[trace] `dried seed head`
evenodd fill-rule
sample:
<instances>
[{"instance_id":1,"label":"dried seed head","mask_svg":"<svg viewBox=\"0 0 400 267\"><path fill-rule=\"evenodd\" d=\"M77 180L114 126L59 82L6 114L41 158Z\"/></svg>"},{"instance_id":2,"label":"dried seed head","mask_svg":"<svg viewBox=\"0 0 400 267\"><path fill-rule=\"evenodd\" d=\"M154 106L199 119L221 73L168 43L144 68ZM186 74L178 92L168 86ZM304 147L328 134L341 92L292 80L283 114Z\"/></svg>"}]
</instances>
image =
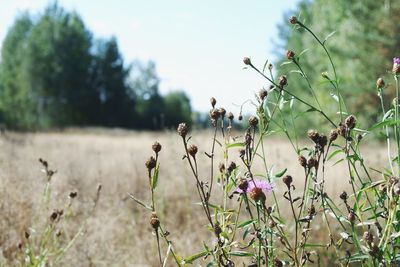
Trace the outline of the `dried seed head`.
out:
<instances>
[{"instance_id":1,"label":"dried seed head","mask_svg":"<svg viewBox=\"0 0 400 267\"><path fill-rule=\"evenodd\" d=\"M229 166L228 165L228 169L227 169L229 173L230 173L235 170L237 166L236 166L235 162L231 162Z\"/></svg>"},{"instance_id":2,"label":"dried seed head","mask_svg":"<svg viewBox=\"0 0 400 267\"><path fill-rule=\"evenodd\" d=\"M307 161L305 157L301 155L302 156L299 156L298 160L300 165L305 168L306 166L307 168Z\"/></svg>"},{"instance_id":3,"label":"dried seed head","mask_svg":"<svg viewBox=\"0 0 400 267\"><path fill-rule=\"evenodd\" d=\"M352 212L351 212L347 215L347 219L352 223L355 221L356 217L354 213Z\"/></svg>"},{"instance_id":4,"label":"dried seed head","mask_svg":"<svg viewBox=\"0 0 400 267\"><path fill-rule=\"evenodd\" d=\"M240 189L244 192L246 192L248 187L248 181L246 179L242 178L241 177L238 187Z\"/></svg>"},{"instance_id":5,"label":"dried seed head","mask_svg":"<svg viewBox=\"0 0 400 267\"><path fill-rule=\"evenodd\" d=\"M177 131L180 136L184 138L185 138L188 132L188 128L186 124L187 123L180 123L178 126Z\"/></svg>"},{"instance_id":6,"label":"dried seed head","mask_svg":"<svg viewBox=\"0 0 400 267\"><path fill-rule=\"evenodd\" d=\"M294 59L295 53L291 50L287 50L286 57L287 55L287 59L292 60Z\"/></svg>"},{"instance_id":7,"label":"dried seed head","mask_svg":"<svg viewBox=\"0 0 400 267\"><path fill-rule=\"evenodd\" d=\"M149 171L156 167L156 161L154 157L152 155L145 163L145 165Z\"/></svg>"},{"instance_id":8,"label":"dried seed head","mask_svg":"<svg viewBox=\"0 0 400 267\"><path fill-rule=\"evenodd\" d=\"M366 231L365 233L364 231L363 237L364 241L368 243L369 244L373 242L373 238L374 238L372 234L368 231Z\"/></svg>"},{"instance_id":9,"label":"dried seed head","mask_svg":"<svg viewBox=\"0 0 400 267\"><path fill-rule=\"evenodd\" d=\"M224 118L226 113L226 110L223 108L219 108L218 111L221 117Z\"/></svg>"},{"instance_id":10,"label":"dried seed head","mask_svg":"<svg viewBox=\"0 0 400 267\"><path fill-rule=\"evenodd\" d=\"M319 137L318 143L322 148L326 146L328 142L327 137L323 134L322 133Z\"/></svg>"},{"instance_id":11,"label":"dried seed head","mask_svg":"<svg viewBox=\"0 0 400 267\"><path fill-rule=\"evenodd\" d=\"M51 222L55 222L55 221L60 219L60 218L63 214L64 211L61 209L62 210L55 209L50 216L50 218Z\"/></svg>"},{"instance_id":12,"label":"dried seed head","mask_svg":"<svg viewBox=\"0 0 400 267\"><path fill-rule=\"evenodd\" d=\"M232 112L229 112L228 114L228 118L231 122L232 120L233 122L234 116Z\"/></svg>"},{"instance_id":13,"label":"dried seed head","mask_svg":"<svg viewBox=\"0 0 400 267\"><path fill-rule=\"evenodd\" d=\"M317 168L318 167L318 163L317 159L316 159L313 157L309 158L309 159L307 164L309 169L313 168L313 167Z\"/></svg>"},{"instance_id":14,"label":"dried seed head","mask_svg":"<svg viewBox=\"0 0 400 267\"><path fill-rule=\"evenodd\" d=\"M376 82L376 86L378 89L382 89L385 85L385 83L383 79L382 78L378 78Z\"/></svg>"},{"instance_id":15,"label":"dried seed head","mask_svg":"<svg viewBox=\"0 0 400 267\"><path fill-rule=\"evenodd\" d=\"M314 130L310 129L312 130L309 130L307 134L308 136L314 143L318 143L319 141L320 136L318 132Z\"/></svg>"},{"instance_id":16,"label":"dried seed head","mask_svg":"<svg viewBox=\"0 0 400 267\"><path fill-rule=\"evenodd\" d=\"M162 147L162 145L158 142L156 141L152 146L152 150L157 154L161 151Z\"/></svg>"},{"instance_id":17,"label":"dried seed head","mask_svg":"<svg viewBox=\"0 0 400 267\"><path fill-rule=\"evenodd\" d=\"M279 84L281 88L282 88L287 85L287 77L284 75L283 75L279 77Z\"/></svg>"},{"instance_id":18,"label":"dried seed head","mask_svg":"<svg viewBox=\"0 0 400 267\"><path fill-rule=\"evenodd\" d=\"M283 265L282 261L276 258L275 258L273 262L274 263L274 267L283 267Z\"/></svg>"},{"instance_id":19,"label":"dried seed head","mask_svg":"<svg viewBox=\"0 0 400 267\"><path fill-rule=\"evenodd\" d=\"M288 175L287 175L283 177L282 180L287 187L290 188L291 184L292 184L293 180L292 176Z\"/></svg>"},{"instance_id":20,"label":"dried seed head","mask_svg":"<svg viewBox=\"0 0 400 267\"><path fill-rule=\"evenodd\" d=\"M261 188L255 187L250 191L250 198L257 202L265 203L266 197L264 193Z\"/></svg>"},{"instance_id":21,"label":"dried seed head","mask_svg":"<svg viewBox=\"0 0 400 267\"><path fill-rule=\"evenodd\" d=\"M198 147L195 145L190 145L188 148L188 152L194 159L198 151Z\"/></svg>"},{"instance_id":22,"label":"dried seed head","mask_svg":"<svg viewBox=\"0 0 400 267\"><path fill-rule=\"evenodd\" d=\"M157 230L159 227L160 226L160 222L157 215L155 214L157 213L152 213L150 220L150 225L151 225L153 229Z\"/></svg>"},{"instance_id":23,"label":"dried seed head","mask_svg":"<svg viewBox=\"0 0 400 267\"><path fill-rule=\"evenodd\" d=\"M332 131L331 129L330 135L330 139L329 137L330 142L334 142L337 138L338 137L338 133L337 129L333 129Z\"/></svg>"},{"instance_id":24,"label":"dried seed head","mask_svg":"<svg viewBox=\"0 0 400 267\"><path fill-rule=\"evenodd\" d=\"M254 116L251 116L249 119L249 123L252 127L256 127L258 124L258 118Z\"/></svg>"},{"instance_id":25,"label":"dried seed head","mask_svg":"<svg viewBox=\"0 0 400 267\"><path fill-rule=\"evenodd\" d=\"M343 137L346 137L347 131L345 126L340 124L339 125L339 126L337 130L338 134L339 134Z\"/></svg>"},{"instance_id":26,"label":"dried seed head","mask_svg":"<svg viewBox=\"0 0 400 267\"><path fill-rule=\"evenodd\" d=\"M219 169L220 173L223 173L225 171L225 167L224 163L220 163L219 165Z\"/></svg>"},{"instance_id":27,"label":"dried seed head","mask_svg":"<svg viewBox=\"0 0 400 267\"><path fill-rule=\"evenodd\" d=\"M243 118L244 117L240 114L238 117L238 119L240 122Z\"/></svg>"},{"instance_id":28,"label":"dried seed head","mask_svg":"<svg viewBox=\"0 0 400 267\"><path fill-rule=\"evenodd\" d=\"M312 204L308 210L309 215L313 216L316 212L315 208L316 207Z\"/></svg>"},{"instance_id":29,"label":"dried seed head","mask_svg":"<svg viewBox=\"0 0 400 267\"><path fill-rule=\"evenodd\" d=\"M48 162L47 161L42 159L43 158L39 158L39 162L46 168L48 167Z\"/></svg>"},{"instance_id":30,"label":"dried seed head","mask_svg":"<svg viewBox=\"0 0 400 267\"><path fill-rule=\"evenodd\" d=\"M349 116L345 119L345 124L349 129L353 129L354 128L356 124L356 120L355 116L351 115Z\"/></svg>"},{"instance_id":31,"label":"dried seed head","mask_svg":"<svg viewBox=\"0 0 400 267\"><path fill-rule=\"evenodd\" d=\"M250 58L248 57L244 57L243 60L244 64L247 65L251 65L252 64Z\"/></svg>"},{"instance_id":32,"label":"dried seed head","mask_svg":"<svg viewBox=\"0 0 400 267\"><path fill-rule=\"evenodd\" d=\"M219 224L220 223L216 223L214 227L214 232L217 237L219 237L222 232L222 230Z\"/></svg>"},{"instance_id":33,"label":"dried seed head","mask_svg":"<svg viewBox=\"0 0 400 267\"><path fill-rule=\"evenodd\" d=\"M77 192L75 191L71 192L70 191L69 198L73 199L73 198L77 197Z\"/></svg>"},{"instance_id":34,"label":"dried seed head","mask_svg":"<svg viewBox=\"0 0 400 267\"><path fill-rule=\"evenodd\" d=\"M277 225L275 221L270 221L269 224L269 228L273 228Z\"/></svg>"},{"instance_id":35,"label":"dried seed head","mask_svg":"<svg viewBox=\"0 0 400 267\"><path fill-rule=\"evenodd\" d=\"M370 252L369 250L369 254L373 257L378 257L380 254L380 250L379 246L375 243L371 246Z\"/></svg>"},{"instance_id":36,"label":"dried seed head","mask_svg":"<svg viewBox=\"0 0 400 267\"><path fill-rule=\"evenodd\" d=\"M220 115L219 110L215 109L213 109L209 112L211 113L209 114L211 119L216 120L218 119Z\"/></svg>"},{"instance_id":37,"label":"dried seed head","mask_svg":"<svg viewBox=\"0 0 400 267\"><path fill-rule=\"evenodd\" d=\"M296 16L291 16L289 20L290 23L294 25L295 23L296 25L298 21Z\"/></svg>"},{"instance_id":38,"label":"dried seed head","mask_svg":"<svg viewBox=\"0 0 400 267\"><path fill-rule=\"evenodd\" d=\"M211 105L214 110L217 101L216 100L214 97L211 97L210 100Z\"/></svg>"},{"instance_id":39,"label":"dried seed head","mask_svg":"<svg viewBox=\"0 0 400 267\"><path fill-rule=\"evenodd\" d=\"M240 158L243 158L244 157L246 152L245 153L245 149L241 149L240 148L239 153Z\"/></svg>"},{"instance_id":40,"label":"dried seed head","mask_svg":"<svg viewBox=\"0 0 400 267\"><path fill-rule=\"evenodd\" d=\"M24 235L26 239L29 239L30 235L30 233L26 231L25 231Z\"/></svg>"},{"instance_id":41,"label":"dried seed head","mask_svg":"<svg viewBox=\"0 0 400 267\"><path fill-rule=\"evenodd\" d=\"M259 92L259 97L262 101L267 97L268 93L268 91L264 89L261 89Z\"/></svg>"},{"instance_id":42,"label":"dried seed head","mask_svg":"<svg viewBox=\"0 0 400 267\"><path fill-rule=\"evenodd\" d=\"M273 64L271 63L270 62L267 66L269 70L272 70L273 68Z\"/></svg>"},{"instance_id":43,"label":"dried seed head","mask_svg":"<svg viewBox=\"0 0 400 267\"><path fill-rule=\"evenodd\" d=\"M348 199L348 195L346 191L343 191L340 195L340 199L341 199L345 201Z\"/></svg>"}]
</instances>

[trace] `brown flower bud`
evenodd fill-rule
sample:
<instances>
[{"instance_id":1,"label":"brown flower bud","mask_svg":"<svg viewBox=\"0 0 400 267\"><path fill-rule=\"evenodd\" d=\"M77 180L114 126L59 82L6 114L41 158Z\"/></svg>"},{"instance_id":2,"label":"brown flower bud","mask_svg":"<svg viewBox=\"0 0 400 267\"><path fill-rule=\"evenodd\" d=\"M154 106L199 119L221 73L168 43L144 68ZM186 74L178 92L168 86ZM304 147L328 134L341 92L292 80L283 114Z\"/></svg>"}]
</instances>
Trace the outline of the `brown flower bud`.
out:
<instances>
[{"instance_id":1,"label":"brown flower bud","mask_svg":"<svg viewBox=\"0 0 400 267\"><path fill-rule=\"evenodd\" d=\"M376 87L379 89L383 88L385 85L385 83L383 79L382 78L378 78L376 82Z\"/></svg>"},{"instance_id":2,"label":"brown flower bud","mask_svg":"<svg viewBox=\"0 0 400 267\"><path fill-rule=\"evenodd\" d=\"M345 124L349 129L353 129L354 128L356 124L356 120L355 116L351 115L349 116L345 119Z\"/></svg>"},{"instance_id":3,"label":"brown flower bud","mask_svg":"<svg viewBox=\"0 0 400 267\"><path fill-rule=\"evenodd\" d=\"M295 55L295 54L292 50L288 50L286 54L288 60L293 60Z\"/></svg>"},{"instance_id":4,"label":"brown flower bud","mask_svg":"<svg viewBox=\"0 0 400 267\"><path fill-rule=\"evenodd\" d=\"M219 110L215 109L212 109L210 112L210 118L214 120L217 120L218 119L220 115Z\"/></svg>"},{"instance_id":5,"label":"brown flower bud","mask_svg":"<svg viewBox=\"0 0 400 267\"><path fill-rule=\"evenodd\" d=\"M369 244L373 242L373 238L374 238L372 234L373 233L368 232L370 231L365 231L367 232L364 232L363 237L364 241L368 243Z\"/></svg>"},{"instance_id":6,"label":"brown flower bud","mask_svg":"<svg viewBox=\"0 0 400 267\"><path fill-rule=\"evenodd\" d=\"M238 187L240 189L244 192L246 192L248 187L248 181L246 179L242 178L241 177Z\"/></svg>"},{"instance_id":7,"label":"brown flower bud","mask_svg":"<svg viewBox=\"0 0 400 267\"><path fill-rule=\"evenodd\" d=\"M218 111L221 117L224 118L226 113L226 110L223 108L219 108Z\"/></svg>"},{"instance_id":8,"label":"brown flower bud","mask_svg":"<svg viewBox=\"0 0 400 267\"><path fill-rule=\"evenodd\" d=\"M198 147L195 145L190 145L188 148L188 152L194 159L198 151Z\"/></svg>"},{"instance_id":9,"label":"brown flower bud","mask_svg":"<svg viewBox=\"0 0 400 267\"><path fill-rule=\"evenodd\" d=\"M266 197L264 193L261 188L255 187L250 191L250 198L254 200L256 202L260 202L264 204L266 199Z\"/></svg>"},{"instance_id":10,"label":"brown flower bud","mask_svg":"<svg viewBox=\"0 0 400 267\"><path fill-rule=\"evenodd\" d=\"M211 97L210 102L213 109L214 109L217 101L216 100L214 97Z\"/></svg>"},{"instance_id":11,"label":"brown flower bud","mask_svg":"<svg viewBox=\"0 0 400 267\"><path fill-rule=\"evenodd\" d=\"M298 21L296 16L291 16L289 20L290 23L294 25L295 23L296 25Z\"/></svg>"},{"instance_id":12,"label":"brown flower bud","mask_svg":"<svg viewBox=\"0 0 400 267\"><path fill-rule=\"evenodd\" d=\"M237 166L236 166L235 162L231 162L229 166L228 165L228 169L227 169L229 173L230 173L235 170Z\"/></svg>"},{"instance_id":13,"label":"brown flower bud","mask_svg":"<svg viewBox=\"0 0 400 267\"><path fill-rule=\"evenodd\" d=\"M283 75L279 77L279 84L281 88L282 88L287 85L287 77L284 75Z\"/></svg>"},{"instance_id":14,"label":"brown flower bud","mask_svg":"<svg viewBox=\"0 0 400 267\"><path fill-rule=\"evenodd\" d=\"M241 149L240 148L239 153L240 158L243 158L244 157L246 152L245 153L245 149Z\"/></svg>"},{"instance_id":15,"label":"brown flower bud","mask_svg":"<svg viewBox=\"0 0 400 267\"><path fill-rule=\"evenodd\" d=\"M287 187L290 188L291 184L292 184L293 180L292 176L288 175L287 175L283 177L282 180Z\"/></svg>"},{"instance_id":16,"label":"brown flower bud","mask_svg":"<svg viewBox=\"0 0 400 267\"><path fill-rule=\"evenodd\" d=\"M70 191L69 198L71 198L72 199L76 197L77 196L77 192L75 191L71 192Z\"/></svg>"},{"instance_id":17,"label":"brown flower bud","mask_svg":"<svg viewBox=\"0 0 400 267\"><path fill-rule=\"evenodd\" d=\"M248 57L244 57L243 60L244 64L247 65L251 65L252 64L250 58Z\"/></svg>"},{"instance_id":18,"label":"brown flower bud","mask_svg":"<svg viewBox=\"0 0 400 267\"><path fill-rule=\"evenodd\" d=\"M152 155L145 163L145 165L149 171L156 167L156 161L154 157Z\"/></svg>"},{"instance_id":19,"label":"brown flower bud","mask_svg":"<svg viewBox=\"0 0 400 267\"><path fill-rule=\"evenodd\" d=\"M232 112L229 112L228 114L228 118L231 122L232 120L233 122L234 116Z\"/></svg>"},{"instance_id":20,"label":"brown flower bud","mask_svg":"<svg viewBox=\"0 0 400 267\"><path fill-rule=\"evenodd\" d=\"M343 199L341 200L346 201L348 199L348 195L346 191L343 191L340 195L340 199Z\"/></svg>"},{"instance_id":21,"label":"brown flower bud","mask_svg":"<svg viewBox=\"0 0 400 267\"><path fill-rule=\"evenodd\" d=\"M313 168L313 167L317 168L318 167L318 163L317 159L316 159L313 157L309 158L309 159L307 164L309 169Z\"/></svg>"},{"instance_id":22,"label":"brown flower bud","mask_svg":"<svg viewBox=\"0 0 400 267\"><path fill-rule=\"evenodd\" d=\"M356 217L354 213L352 212L351 212L347 215L347 219L352 223L355 221Z\"/></svg>"},{"instance_id":23,"label":"brown flower bud","mask_svg":"<svg viewBox=\"0 0 400 267\"><path fill-rule=\"evenodd\" d=\"M264 89L261 89L259 92L259 96L262 101L267 97L268 93L268 91Z\"/></svg>"},{"instance_id":24,"label":"brown flower bud","mask_svg":"<svg viewBox=\"0 0 400 267\"><path fill-rule=\"evenodd\" d=\"M219 237L222 232L222 230L219 224L220 223L216 223L214 227L214 232L217 237Z\"/></svg>"},{"instance_id":25,"label":"brown flower bud","mask_svg":"<svg viewBox=\"0 0 400 267\"><path fill-rule=\"evenodd\" d=\"M240 114L238 117L238 119L240 122L243 118L244 117Z\"/></svg>"},{"instance_id":26,"label":"brown flower bud","mask_svg":"<svg viewBox=\"0 0 400 267\"><path fill-rule=\"evenodd\" d=\"M177 131L180 136L184 138L184 136L185 138L188 132L188 128L186 124L187 123L180 123L178 126Z\"/></svg>"},{"instance_id":27,"label":"brown flower bud","mask_svg":"<svg viewBox=\"0 0 400 267\"><path fill-rule=\"evenodd\" d=\"M275 258L273 262L274 266L275 267L283 267L283 265L282 261L276 258L276 260Z\"/></svg>"},{"instance_id":28,"label":"brown flower bud","mask_svg":"<svg viewBox=\"0 0 400 267\"><path fill-rule=\"evenodd\" d=\"M249 123L252 127L256 127L258 125L258 121L257 117L253 116L252 115L249 119Z\"/></svg>"},{"instance_id":29,"label":"brown flower bud","mask_svg":"<svg viewBox=\"0 0 400 267\"><path fill-rule=\"evenodd\" d=\"M334 142L337 138L338 137L338 133L337 129L333 129L332 131L331 129L330 135L330 139L329 137L330 142Z\"/></svg>"},{"instance_id":30,"label":"brown flower bud","mask_svg":"<svg viewBox=\"0 0 400 267\"><path fill-rule=\"evenodd\" d=\"M220 163L219 165L219 169L220 173L223 173L225 171L225 167L224 163Z\"/></svg>"},{"instance_id":31,"label":"brown flower bud","mask_svg":"<svg viewBox=\"0 0 400 267\"><path fill-rule=\"evenodd\" d=\"M152 150L157 154L161 151L162 147L160 143L159 142L155 142L152 146Z\"/></svg>"},{"instance_id":32,"label":"brown flower bud","mask_svg":"<svg viewBox=\"0 0 400 267\"><path fill-rule=\"evenodd\" d=\"M314 143L318 143L319 141L320 136L318 132L314 130L310 129L312 130L309 130L307 134L308 136Z\"/></svg>"},{"instance_id":33,"label":"brown flower bud","mask_svg":"<svg viewBox=\"0 0 400 267\"><path fill-rule=\"evenodd\" d=\"M307 168L307 161L305 157L301 155L302 156L299 156L298 160L300 165L305 168L306 166Z\"/></svg>"},{"instance_id":34,"label":"brown flower bud","mask_svg":"<svg viewBox=\"0 0 400 267\"><path fill-rule=\"evenodd\" d=\"M153 229L157 230L160 225L160 222L157 215L155 214L157 213L153 213L151 216L150 221L150 225L151 225Z\"/></svg>"},{"instance_id":35,"label":"brown flower bud","mask_svg":"<svg viewBox=\"0 0 400 267\"><path fill-rule=\"evenodd\" d=\"M322 148L326 146L328 141L326 136L323 134L321 134L318 141L319 146L323 147Z\"/></svg>"}]
</instances>

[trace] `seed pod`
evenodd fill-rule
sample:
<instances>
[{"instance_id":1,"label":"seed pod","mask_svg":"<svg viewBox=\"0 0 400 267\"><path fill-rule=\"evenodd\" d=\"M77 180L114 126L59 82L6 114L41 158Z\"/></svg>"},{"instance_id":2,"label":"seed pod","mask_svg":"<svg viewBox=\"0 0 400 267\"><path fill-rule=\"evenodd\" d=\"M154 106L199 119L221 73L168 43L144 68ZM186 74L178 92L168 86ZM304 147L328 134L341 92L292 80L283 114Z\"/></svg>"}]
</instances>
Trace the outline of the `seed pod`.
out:
<instances>
[{"instance_id":1,"label":"seed pod","mask_svg":"<svg viewBox=\"0 0 400 267\"><path fill-rule=\"evenodd\" d=\"M307 134L310 139L315 143L318 143L320 135L319 134L317 131L310 129Z\"/></svg>"},{"instance_id":2,"label":"seed pod","mask_svg":"<svg viewBox=\"0 0 400 267\"><path fill-rule=\"evenodd\" d=\"M292 50L288 50L286 54L288 60L293 60L295 55L295 54Z\"/></svg>"},{"instance_id":3,"label":"seed pod","mask_svg":"<svg viewBox=\"0 0 400 267\"><path fill-rule=\"evenodd\" d=\"M162 147L160 143L156 141L152 146L152 150L157 154L161 151Z\"/></svg>"},{"instance_id":4,"label":"seed pod","mask_svg":"<svg viewBox=\"0 0 400 267\"><path fill-rule=\"evenodd\" d=\"M340 199L343 199L341 200L346 201L348 199L348 195L346 191L343 191L340 195Z\"/></svg>"},{"instance_id":5,"label":"seed pod","mask_svg":"<svg viewBox=\"0 0 400 267\"><path fill-rule=\"evenodd\" d=\"M264 193L261 188L255 187L250 191L250 198L254 200L256 202L260 202L264 204L266 199L266 197Z\"/></svg>"},{"instance_id":6,"label":"seed pod","mask_svg":"<svg viewBox=\"0 0 400 267\"><path fill-rule=\"evenodd\" d=\"M274 68L273 67L272 63L269 63L267 66L270 71Z\"/></svg>"},{"instance_id":7,"label":"seed pod","mask_svg":"<svg viewBox=\"0 0 400 267\"><path fill-rule=\"evenodd\" d=\"M317 168L318 167L318 163L317 159L316 159L313 157L309 158L309 159L307 164L309 169L313 168L313 167Z\"/></svg>"},{"instance_id":8,"label":"seed pod","mask_svg":"<svg viewBox=\"0 0 400 267\"><path fill-rule=\"evenodd\" d=\"M151 216L150 221L150 225L151 225L153 229L157 230L160 225L160 222L157 215L155 214L157 213L153 213Z\"/></svg>"},{"instance_id":9,"label":"seed pod","mask_svg":"<svg viewBox=\"0 0 400 267\"><path fill-rule=\"evenodd\" d=\"M235 162L231 162L229 166L228 165L228 169L227 169L230 174L233 170L235 170L237 166L236 166Z\"/></svg>"},{"instance_id":10,"label":"seed pod","mask_svg":"<svg viewBox=\"0 0 400 267\"><path fill-rule=\"evenodd\" d=\"M383 79L382 78L378 78L376 82L376 86L378 89L382 89L385 85L385 83Z\"/></svg>"},{"instance_id":11,"label":"seed pod","mask_svg":"<svg viewBox=\"0 0 400 267\"><path fill-rule=\"evenodd\" d=\"M188 152L194 159L198 151L198 149L196 145L190 145L188 148Z\"/></svg>"},{"instance_id":12,"label":"seed pod","mask_svg":"<svg viewBox=\"0 0 400 267\"><path fill-rule=\"evenodd\" d=\"M219 165L219 169L220 173L223 173L225 171L225 167L224 163L220 163Z\"/></svg>"},{"instance_id":13,"label":"seed pod","mask_svg":"<svg viewBox=\"0 0 400 267\"><path fill-rule=\"evenodd\" d=\"M327 138L324 134L321 134L319 137L318 142L319 146L323 148L326 146L328 141Z\"/></svg>"},{"instance_id":14,"label":"seed pod","mask_svg":"<svg viewBox=\"0 0 400 267\"><path fill-rule=\"evenodd\" d=\"M356 217L354 213L352 212L350 212L347 217L348 220L352 223L355 221Z\"/></svg>"},{"instance_id":15,"label":"seed pod","mask_svg":"<svg viewBox=\"0 0 400 267\"><path fill-rule=\"evenodd\" d=\"M296 16L291 16L289 20L290 23L294 25L295 23L296 25L298 21Z\"/></svg>"},{"instance_id":16,"label":"seed pod","mask_svg":"<svg viewBox=\"0 0 400 267\"><path fill-rule=\"evenodd\" d=\"M188 132L188 128L186 124L187 123L180 123L178 126L177 131L180 136L184 138L184 136L185 138Z\"/></svg>"},{"instance_id":17,"label":"seed pod","mask_svg":"<svg viewBox=\"0 0 400 267\"><path fill-rule=\"evenodd\" d=\"M243 60L244 64L247 65L251 65L252 64L250 58L246 57L244 57Z\"/></svg>"},{"instance_id":18,"label":"seed pod","mask_svg":"<svg viewBox=\"0 0 400 267\"><path fill-rule=\"evenodd\" d=\"M156 161L154 157L152 155L145 163L145 165L149 171L156 167Z\"/></svg>"},{"instance_id":19,"label":"seed pod","mask_svg":"<svg viewBox=\"0 0 400 267\"><path fill-rule=\"evenodd\" d=\"M220 226L219 227L219 223L216 223L214 227L214 232L217 237L219 237L222 232L222 230Z\"/></svg>"},{"instance_id":20,"label":"seed pod","mask_svg":"<svg viewBox=\"0 0 400 267\"><path fill-rule=\"evenodd\" d=\"M356 124L356 120L355 116L351 115L349 116L345 119L345 124L349 129L353 129L354 128Z\"/></svg>"},{"instance_id":21,"label":"seed pod","mask_svg":"<svg viewBox=\"0 0 400 267\"><path fill-rule=\"evenodd\" d=\"M226 113L226 110L223 108L219 108L218 111L221 117L224 118Z\"/></svg>"},{"instance_id":22,"label":"seed pod","mask_svg":"<svg viewBox=\"0 0 400 267\"><path fill-rule=\"evenodd\" d=\"M261 89L259 92L259 96L262 101L267 97L268 93L268 91L264 89Z\"/></svg>"},{"instance_id":23,"label":"seed pod","mask_svg":"<svg viewBox=\"0 0 400 267\"><path fill-rule=\"evenodd\" d=\"M307 161L305 157L301 155L302 156L299 156L298 160L300 165L305 168L306 166L307 168Z\"/></svg>"},{"instance_id":24,"label":"seed pod","mask_svg":"<svg viewBox=\"0 0 400 267\"><path fill-rule=\"evenodd\" d=\"M257 117L253 116L252 115L249 119L249 123L252 127L256 127L258 125L258 121Z\"/></svg>"},{"instance_id":25,"label":"seed pod","mask_svg":"<svg viewBox=\"0 0 400 267\"><path fill-rule=\"evenodd\" d=\"M217 101L216 100L214 97L211 97L210 102L213 109L214 109Z\"/></svg>"},{"instance_id":26,"label":"seed pod","mask_svg":"<svg viewBox=\"0 0 400 267\"><path fill-rule=\"evenodd\" d=\"M282 180L287 187L290 188L291 184L292 184L293 180L292 176L288 175L287 175L283 177Z\"/></svg>"},{"instance_id":27,"label":"seed pod","mask_svg":"<svg viewBox=\"0 0 400 267\"><path fill-rule=\"evenodd\" d=\"M231 122L232 120L233 122L234 116L232 112L229 112L228 114L228 118Z\"/></svg>"},{"instance_id":28,"label":"seed pod","mask_svg":"<svg viewBox=\"0 0 400 267\"><path fill-rule=\"evenodd\" d=\"M246 192L248 187L248 181L246 179L242 178L241 177L238 187L240 189L244 192Z\"/></svg>"},{"instance_id":29,"label":"seed pod","mask_svg":"<svg viewBox=\"0 0 400 267\"><path fill-rule=\"evenodd\" d=\"M244 117L240 114L238 118L238 119L240 122L243 118Z\"/></svg>"},{"instance_id":30,"label":"seed pod","mask_svg":"<svg viewBox=\"0 0 400 267\"><path fill-rule=\"evenodd\" d=\"M334 130L331 130L330 135L330 139L329 137L330 142L333 142L337 139L338 135L338 131L336 129L332 129Z\"/></svg>"},{"instance_id":31,"label":"seed pod","mask_svg":"<svg viewBox=\"0 0 400 267\"><path fill-rule=\"evenodd\" d=\"M285 75L281 75L283 76L280 76L279 80L279 84L281 88L282 88L287 85L287 77Z\"/></svg>"},{"instance_id":32,"label":"seed pod","mask_svg":"<svg viewBox=\"0 0 400 267\"><path fill-rule=\"evenodd\" d=\"M77 196L77 192L75 191L71 192L70 191L69 198L71 198L72 199L76 197Z\"/></svg>"},{"instance_id":33,"label":"seed pod","mask_svg":"<svg viewBox=\"0 0 400 267\"><path fill-rule=\"evenodd\" d=\"M240 159L241 157L242 159L245 155L245 149L240 149L239 152Z\"/></svg>"}]
</instances>

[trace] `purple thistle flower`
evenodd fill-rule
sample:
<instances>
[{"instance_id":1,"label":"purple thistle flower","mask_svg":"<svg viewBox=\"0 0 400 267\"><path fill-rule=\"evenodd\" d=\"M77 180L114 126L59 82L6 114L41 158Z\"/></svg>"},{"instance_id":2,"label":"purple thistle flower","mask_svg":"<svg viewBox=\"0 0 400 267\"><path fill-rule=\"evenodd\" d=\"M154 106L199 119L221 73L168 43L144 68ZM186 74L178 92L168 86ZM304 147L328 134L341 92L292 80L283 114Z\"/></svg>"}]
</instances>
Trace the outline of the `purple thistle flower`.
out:
<instances>
[{"instance_id":1,"label":"purple thistle flower","mask_svg":"<svg viewBox=\"0 0 400 267\"><path fill-rule=\"evenodd\" d=\"M398 57L394 57L393 60L393 68L392 70L394 74L400 74L400 58Z\"/></svg>"},{"instance_id":2,"label":"purple thistle flower","mask_svg":"<svg viewBox=\"0 0 400 267\"><path fill-rule=\"evenodd\" d=\"M265 180L262 180L254 179L254 183L252 179L248 179L248 186L246 190L246 193L248 193L252 191L255 187L262 189L267 192L272 192L274 188L274 185ZM242 189L238 188L235 191L239 193L243 193L244 192Z\"/></svg>"}]
</instances>

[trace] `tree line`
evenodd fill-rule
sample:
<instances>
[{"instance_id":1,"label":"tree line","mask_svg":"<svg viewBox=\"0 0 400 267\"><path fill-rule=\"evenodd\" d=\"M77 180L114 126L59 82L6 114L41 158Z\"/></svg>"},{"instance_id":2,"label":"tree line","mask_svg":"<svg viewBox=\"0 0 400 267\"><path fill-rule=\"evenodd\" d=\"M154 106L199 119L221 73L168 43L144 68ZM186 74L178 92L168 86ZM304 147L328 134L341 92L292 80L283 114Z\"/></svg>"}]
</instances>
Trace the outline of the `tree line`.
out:
<instances>
[{"instance_id":1,"label":"tree line","mask_svg":"<svg viewBox=\"0 0 400 267\"><path fill-rule=\"evenodd\" d=\"M43 13L33 16L27 12L18 16L9 30L1 47L0 76L0 121L8 128L19 130L31 130L61 128L71 126L98 126L156 130L176 126L180 121L192 122L192 112L189 97L181 90L174 91L162 96L159 91L160 79L157 74L154 62L143 63L138 61L126 64L118 46L117 38L95 39L92 32L86 27L81 17L75 12L68 12L56 3L47 7Z\"/></svg>"}]
</instances>

